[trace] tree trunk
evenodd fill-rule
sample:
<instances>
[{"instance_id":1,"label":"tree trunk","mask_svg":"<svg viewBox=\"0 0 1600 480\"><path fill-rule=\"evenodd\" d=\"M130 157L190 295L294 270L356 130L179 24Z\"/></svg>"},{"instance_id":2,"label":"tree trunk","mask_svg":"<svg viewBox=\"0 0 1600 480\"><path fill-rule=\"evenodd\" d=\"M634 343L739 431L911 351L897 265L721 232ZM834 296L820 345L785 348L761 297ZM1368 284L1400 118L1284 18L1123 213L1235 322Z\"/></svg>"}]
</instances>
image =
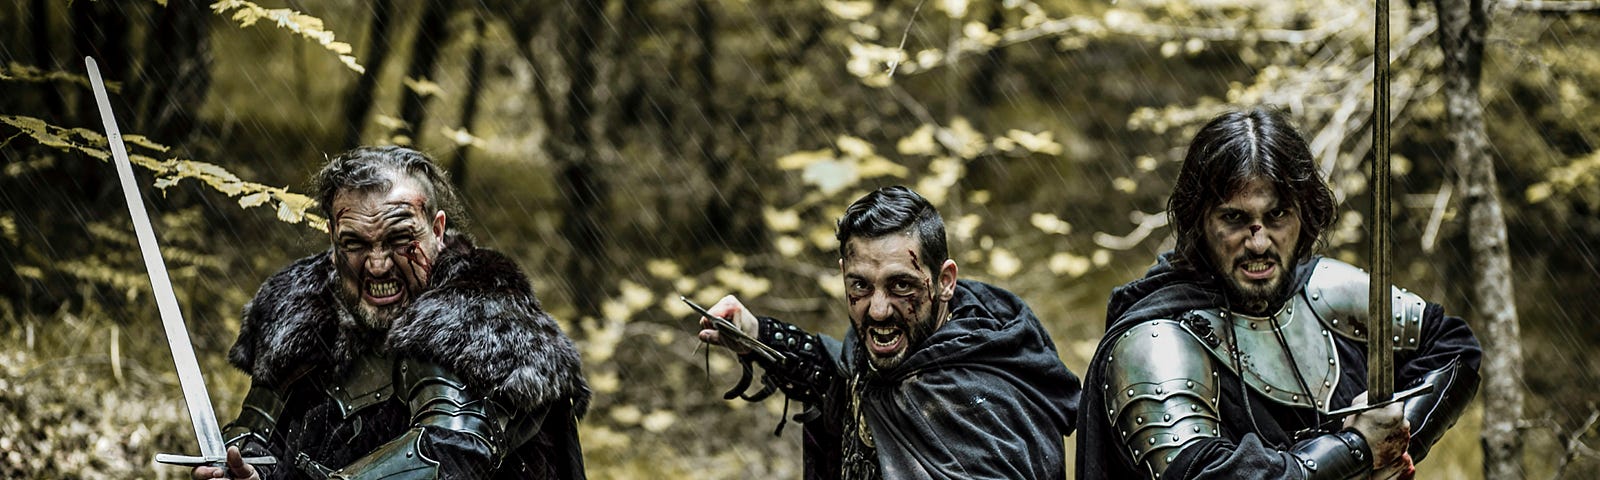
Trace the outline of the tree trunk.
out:
<instances>
[{"instance_id":1,"label":"tree trunk","mask_svg":"<svg viewBox=\"0 0 1600 480\"><path fill-rule=\"evenodd\" d=\"M600 312L599 305L606 292L602 280L609 264L606 254L608 240L600 222L605 218L605 200L607 187L596 168L597 157L590 122L594 115L593 93L596 82L596 58L599 42L597 37L608 30L604 25L604 5L602 0L571 0L576 17L564 36L570 46L561 50L563 59L568 69L570 82L564 106L566 111L565 121L550 125L551 130L564 134L554 141L559 146L551 149L559 164L558 187L566 207L560 231L569 243L572 254L564 259L563 272L572 291L572 301L581 316L597 316Z\"/></svg>"},{"instance_id":2,"label":"tree trunk","mask_svg":"<svg viewBox=\"0 0 1600 480\"><path fill-rule=\"evenodd\" d=\"M160 8L144 48L137 102L139 115L134 117L133 130L169 145L182 146L195 129L199 109L209 92L211 55L208 38L209 14L199 2L175 2ZM131 87L126 92L134 93Z\"/></svg>"},{"instance_id":3,"label":"tree trunk","mask_svg":"<svg viewBox=\"0 0 1600 480\"><path fill-rule=\"evenodd\" d=\"M473 123L477 113L479 96L482 90L484 62L485 22L481 13L474 11L472 22L474 41L469 58L466 90L463 94L460 119L461 127L469 132L473 131ZM471 145L457 145L450 166L451 176L458 189L464 191L467 172L467 156Z\"/></svg>"},{"instance_id":4,"label":"tree trunk","mask_svg":"<svg viewBox=\"0 0 1600 480\"><path fill-rule=\"evenodd\" d=\"M1474 274L1473 294L1476 313L1483 317L1486 328L1478 337L1485 349L1482 371L1485 413L1483 423L1484 477L1495 479L1521 479L1525 473L1520 462L1522 445L1516 428L1523 415L1522 358L1518 320L1514 303L1506 226L1497 190L1498 186L1488 143L1478 91L1482 67L1483 43L1488 27L1486 8L1482 0L1438 0L1438 36L1443 54L1448 136L1454 146L1452 164L1457 171L1459 190L1465 192L1462 201L1468 213L1468 235Z\"/></svg>"},{"instance_id":5,"label":"tree trunk","mask_svg":"<svg viewBox=\"0 0 1600 480\"><path fill-rule=\"evenodd\" d=\"M373 18L370 24L367 39L369 46L363 63L365 71L347 96L344 110L347 129L344 144L345 148L353 148L361 144L361 135L365 120L374 100L376 82L381 73L389 52L387 28L393 13L392 0L375 0L373 4Z\"/></svg>"},{"instance_id":6,"label":"tree trunk","mask_svg":"<svg viewBox=\"0 0 1600 480\"><path fill-rule=\"evenodd\" d=\"M425 9L421 16L417 33L413 41L410 61L407 71L407 78L419 81L428 80L436 64L441 40L445 37L446 19L444 0L427 0ZM422 132L422 124L425 120L428 98L414 89L404 88L401 119L405 123L397 134L406 137L413 146L419 143L418 132Z\"/></svg>"}]
</instances>

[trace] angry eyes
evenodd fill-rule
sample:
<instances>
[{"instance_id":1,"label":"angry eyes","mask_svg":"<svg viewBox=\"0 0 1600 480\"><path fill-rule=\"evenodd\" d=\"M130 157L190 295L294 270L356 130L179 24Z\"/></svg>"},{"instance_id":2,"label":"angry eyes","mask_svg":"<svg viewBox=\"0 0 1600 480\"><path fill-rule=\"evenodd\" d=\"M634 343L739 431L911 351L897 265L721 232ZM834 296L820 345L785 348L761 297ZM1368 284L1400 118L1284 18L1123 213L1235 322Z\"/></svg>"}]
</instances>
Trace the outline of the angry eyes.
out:
<instances>
[{"instance_id":1,"label":"angry eyes","mask_svg":"<svg viewBox=\"0 0 1600 480\"><path fill-rule=\"evenodd\" d=\"M905 297L909 297L916 293L918 289L918 284L908 279L898 278L889 280L887 292L891 295ZM860 279L853 279L849 281L849 294L853 297L862 297L870 294L874 287L867 281Z\"/></svg>"},{"instance_id":2,"label":"angry eyes","mask_svg":"<svg viewBox=\"0 0 1600 480\"><path fill-rule=\"evenodd\" d=\"M1220 212L1219 217L1222 221L1230 224L1241 225L1249 222L1250 218L1242 210L1231 209ZM1285 219L1291 213L1289 209L1285 208L1277 208L1267 212L1263 219L1269 223Z\"/></svg>"}]
</instances>

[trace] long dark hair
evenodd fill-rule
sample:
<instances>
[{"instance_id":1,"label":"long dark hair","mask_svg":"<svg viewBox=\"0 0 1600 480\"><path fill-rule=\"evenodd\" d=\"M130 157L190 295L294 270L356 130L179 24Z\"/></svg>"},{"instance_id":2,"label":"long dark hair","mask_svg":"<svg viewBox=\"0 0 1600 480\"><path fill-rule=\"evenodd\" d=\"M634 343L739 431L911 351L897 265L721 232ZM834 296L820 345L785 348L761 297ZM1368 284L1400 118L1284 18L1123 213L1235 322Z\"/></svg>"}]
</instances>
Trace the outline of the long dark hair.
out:
<instances>
[{"instance_id":1,"label":"long dark hair","mask_svg":"<svg viewBox=\"0 0 1600 480\"><path fill-rule=\"evenodd\" d=\"M904 186L892 186L879 189L862 197L848 207L844 215L838 220L836 236L839 244L841 258L846 257L848 240L854 237L875 238L911 230L915 231L918 238L922 263L929 268L931 274L937 276L941 265L948 257L947 246L943 221L936 208L922 196Z\"/></svg>"},{"instance_id":2,"label":"long dark hair","mask_svg":"<svg viewBox=\"0 0 1600 480\"><path fill-rule=\"evenodd\" d=\"M1236 193L1252 178L1262 178L1271 184L1279 198L1292 200L1299 214L1301 227L1294 258L1301 262L1308 260L1323 232L1334 221L1335 203L1332 191L1320 176L1306 142L1282 111L1269 107L1256 107L1248 110L1225 113L1214 118L1202 128L1191 143L1167 204L1169 224L1173 227L1176 238L1176 264L1188 268L1212 267L1205 243L1204 226L1207 215L1215 206Z\"/></svg>"}]
</instances>

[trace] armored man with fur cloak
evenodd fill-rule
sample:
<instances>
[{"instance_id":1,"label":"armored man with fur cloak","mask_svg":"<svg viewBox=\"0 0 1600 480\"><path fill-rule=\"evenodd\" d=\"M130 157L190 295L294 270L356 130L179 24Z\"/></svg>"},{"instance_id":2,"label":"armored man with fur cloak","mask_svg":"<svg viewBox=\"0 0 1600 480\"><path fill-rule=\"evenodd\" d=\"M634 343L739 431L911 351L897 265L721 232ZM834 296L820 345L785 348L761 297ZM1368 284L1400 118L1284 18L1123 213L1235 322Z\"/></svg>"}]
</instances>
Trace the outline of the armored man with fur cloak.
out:
<instances>
[{"instance_id":1,"label":"armored man with fur cloak","mask_svg":"<svg viewBox=\"0 0 1600 480\"><path fill-rule=\"evenodd\" d=\"M474 247L466 237L445 228L445 219L460 220L452 187L437 166L420 152L398 147L362 147L331 159L318 177L321 206L329 219L333 249L300 259L268 279L245 308L242 328L228 360L251 376L251 386L237 420L224 427L223 437L246 456L271 456L277 464L253 466L260 478L496 478L572 479L585 477L575 422L585 412L590 395L574 345L542 309L527 278L509 258L494 251ZM201 467L193 472L196 479L222 476L221 468ZM235 462L231 477L249 477L248 466Z\"/></svg>"}]
</instances>

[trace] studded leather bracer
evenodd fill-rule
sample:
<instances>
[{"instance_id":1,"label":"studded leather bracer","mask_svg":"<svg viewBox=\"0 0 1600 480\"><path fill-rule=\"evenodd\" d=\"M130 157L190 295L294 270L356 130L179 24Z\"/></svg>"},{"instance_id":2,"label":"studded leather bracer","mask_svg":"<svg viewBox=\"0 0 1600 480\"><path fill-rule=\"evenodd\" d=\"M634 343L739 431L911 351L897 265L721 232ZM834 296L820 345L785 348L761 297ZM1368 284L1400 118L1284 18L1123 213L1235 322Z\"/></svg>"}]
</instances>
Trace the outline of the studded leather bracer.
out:
<instances>
[{"instance_id":1,"label":"studded leather bracer","mask_svg":"<svg viewBox=\"0 0 1600 480\"><path fill-rule=\"evenodd\" d=\"M370 479L409 479L438 478L439 460L426 457L421 447L430 427L460 433L473 439L479 453L497 465L507 452L519 446L537 432L543 419L542 413L535 415L520 415L500 403L471 390L454 374L435 364L408 359L398 362L398 384L411 412L411 429L362 458L332 474L329 478Z\"/></svg>"},{"instance_id":2,"label":"studded leather bracer","mask_svg":"<svg viewBox=\"0 0 1600 480\"><path fill-rule=\"evenodd\" d=\"M1302 441L1291 448L1290 452L1298 461L1298 466L1304 470L1304 478L1315 480L1339 480L1363 477L1372 471L1369 448L1364 439L1351 428L1339 432L1318 436Z\"/></svg>"},{"instance_id":3,"label":"studded leather bracer","mask_svg":"<svg viewBox=\"0 0 1600 480\"><path fill-rule=\"evenodd\" d=\"M242 451L250 441L256 442L262 445L267 445L272 432L276 430L278 419L285 404L281 393L265 386L253 383L250 388L242 404L240 415L237 419L223 427L222 436L226 445L239 447Z\"/></svg>"},{"instance_id":4,"label":"studded leather bracer","mask_svg":"<svg viewBox=\"0 0 1600 480\"><path fill-rule=\"evenodd\" d=\"M1153 478L1159 478L1184 446L1204 438L1220 436L1218 410L1219 379L1207 349L1177 321L1157 320L1130 327L1111 345L1105 362L1105 383L1101 387L1110 421L1134 465L1144 467Z\"/></svg>"},{"instance_id":5,"label":"studded leather bracer","mask_svg":"<svg viewBox=\"0 0 1600 480\"><path fill-rule=\"evenodd\" d=\"M744 355L741 360L758 362L765 371L765 382L775 386L792 399L811 405L819 405L827 400L832 386L838 382L839 374L834 362L829 356L821 338L790 324L768 317L761 317L757 339L785 356L781 364L760 360L751 355Z\"/></svg>"},{"instance_id":6,"label":"studded leather bracer","mask_svg":"<svg viewBox=\"0 0 1600 480\"><path fill-rule=\"evenodd\" d=\"M1475 394L1480 380L1477 371L1462 364L1458 359L1426 374L1414 385L1431 384L1435 387L1430 393L1406 400L1403 413L1411 428L1411 436L1408 451L1414 462L1421 462L1447 429L1453 426Z\"/></svg>"}]
</instances>

